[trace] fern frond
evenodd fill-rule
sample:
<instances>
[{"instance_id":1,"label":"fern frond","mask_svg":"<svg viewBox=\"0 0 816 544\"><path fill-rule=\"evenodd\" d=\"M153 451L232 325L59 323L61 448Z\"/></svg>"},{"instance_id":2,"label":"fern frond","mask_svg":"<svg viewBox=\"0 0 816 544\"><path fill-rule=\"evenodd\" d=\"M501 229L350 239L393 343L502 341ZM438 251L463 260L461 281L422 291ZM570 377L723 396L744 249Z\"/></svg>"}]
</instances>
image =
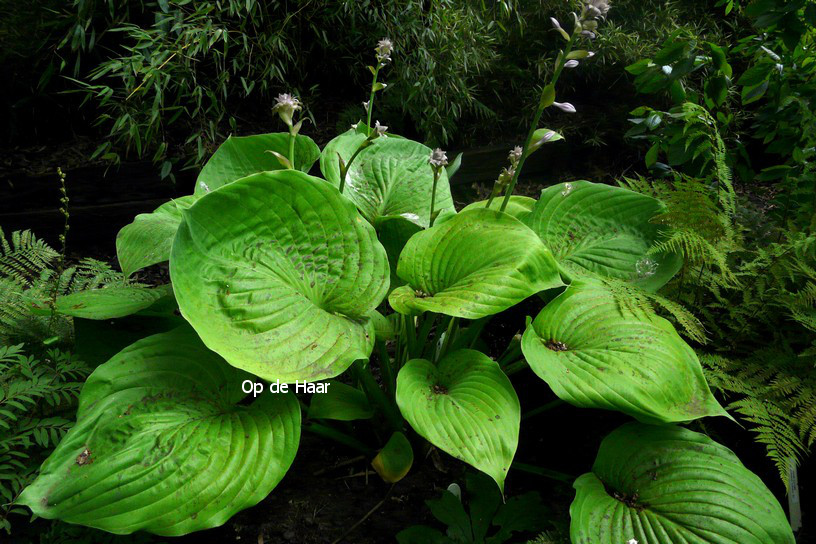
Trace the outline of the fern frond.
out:
<instances>
[{"instance_id":1,"label":"fern frond","mask_svg":"<svg viewBox=\"0 0 816 544\"><path fill-rule=\"evenodd\" d=\"M699 353L709 384L727 397L736 397L727 407L749 423L757 441L765 446L768 457L773 461L783 482L788 485L788 464L792 458L797 464L810 450L816 440L816 377L813 372L813 363L799 356L784 346L782 350L769 348L755 352L751 357L740 359L731 359L719 355Z\"/></svg>"},{"instance_id":2,"label":"fern frond","mask_svg":"<svg viewBox=\"0 0 816 544\"><path fill-rule=\"evenodd\" d=\"M48 268L58 256L58 253L42 240L37 238L30 230L12 232L10 240L7 240L3 231L0 226L0 276L19 283L24 286L29 286L36 281L42 271Z\"/></svg>"}]
</instances>

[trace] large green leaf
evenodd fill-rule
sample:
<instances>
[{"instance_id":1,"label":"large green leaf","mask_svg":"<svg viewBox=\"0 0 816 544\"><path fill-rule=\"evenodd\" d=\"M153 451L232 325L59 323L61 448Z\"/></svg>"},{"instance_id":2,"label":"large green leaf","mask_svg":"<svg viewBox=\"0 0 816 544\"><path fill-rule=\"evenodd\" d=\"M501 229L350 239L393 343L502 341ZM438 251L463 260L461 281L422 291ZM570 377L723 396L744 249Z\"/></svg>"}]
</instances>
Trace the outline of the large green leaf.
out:
<instances>
[{"instance_id":1,"label":"large green leaf","mask_svg":"<svg viewBox=\"0 0 816 544\"><path fill-rule=\"evenodd\" d=\"M137 215L132 223L128 224L119 231L116 240L116 247L119 263L123 273L128 276L141 269L151 265L163 262L168 260L174 236L181 221L181 210L190 207L197 197L193 196L184 196L161 205L151 213Z\"/></svg>"},{"instance_id":2,"label":"large green leaf","mask_svg":"<svg viewBox=\"0 0 816 544\"><path fill-rule=\"evenodd\" d=\"M192 330L187 326L150 337L133 344L96 369L83 387L76 423L41 468L39 477L25 490L18 501L42 517L86 525L119 534L143 530L167 536L174 536L221 525L237 512L262 500L281 480L294 459L300 437L300 409L295 395L264 393L249 405L243 405L242 381L251 376L226 364L220 357L205 348Z\"/></svg>"},{"instance_id":3,"label":"large green leaf","mask_svg":"<svg viewBox=\"0 0 816 544\"><path fill-rule=\"evenodd\" d=\"M272 151L289 158L289 133L270 133L241 137L229 137L216 151L202 169L197 179L194 192L198 197L236 180L259 172L279 170L284 168ZM297 135L295 141L295 169L305 172L309 171L320 155L320 149L309 136Z\"/></svg>"},{"instance_id":4,"label":"large green leaf","mask_svg":"<svg viewBox=\"0 0 816 544\"><path fill-rule=\"evenodd\" d=\"M130 286L112 286L103 288L80 291L68 295L60 296L56 299L55 309L58 314L87 319L100 320L118 318L134 314L151 306L163 297L172 297L172 289L168 286L153 288Z\"/></svg>"},{"instance_id":5,"label":"large green leaf","mask_svg":"<svg viewBox=\"0 0 816 544\"><path fill-rule=\"evenodd\" d=\"M354 159L347 174L344 192L359 208L364 217L374 224L383 216L402 216L424 227L429 226L431 196L433 185L433 172L429 163L431 149L419 143L403 138L381 137L376 139ZM330 183L339 187L340 181L337 153L347 162L366 136L350 131L328 143L321 156L321 170ZM454 210L447 174L443 170L437 185L435 210Z\"/></svg>"},{"instance_id":6,"label":"large green leaf","mask_svg":"<svg viewBox=\"0 0 816 544\"><path fill-rule=\"evenodd\" d=\"M654 426L630 423L611 433L602 443L591 473L581 475L574 484L577 493L570 509L572 543L621 544L633 540L643 544L793 544L795 540L782 508L761 480L742 465L733 452L704 435L674 426Z\"/></svg>"},{"instance_id":7,"label":"large green leaf","mask_svg":"<svg viewBox=\"0 0 816 544\"><path fill-rule=\"evenodd\" d=\"M396 400L403 415L415 431L440 449L484 472L494 479L503 491L506 476L517 448L520 419L520 405L513 386L497 364L479 351L463 349L448 354L436 366L424 359L412 359L400 370L397 380Z\"/></svg>"},{"instance_id":8,"label":"large green leaf","mask_svg":"<svg viewBox=\"0 0 816 544\"><path fill-rule=\"evenodd\" d=\"M206 345L224 357L231 364L272 381L318 380L337 376L356 360L369 357L376 336L369 315L386 295L389 286L387 256L372 226L361 217L351 202L325 181L291 170L251 175L200 198L185 214L171 252L170 273L181 313L192 324Z\"/></svg>"},{"instance_id":9,"label":"large green leaf","mask_svg":"<svg viewBox=\"0 0 816 544\"><path fill-rule=\"evenodd\" d=\"M546 382L561 399L577 406L622 411L646 423L658 423L687 421L706 416L727 415L711 393L695 353L679 336L668 321L636 308L629 308L604 286L596 282L575 281L568 289L547 305L527 328L522 339L522 350L533 371Z\"/></svg>"},{"instance_id":10,"label":"large green leaf","mask_svg":"<svg viewBox=\"0 0 816 544\"><path fill-rule=\"evenodd\" d=\"M558 272L558 267L551 254L535 233L512 216L497 211L481 208L467 211L413 236L402 251L398 266L398 276L409 284L393 290L389 298L390 305L397 311L405 314L429 311L470 319L476 319L501 312L526 298L543 290L563 285Z\"/></svg>"},{"instance_id":11,"label":"large green leaf","mask_svg":"<svg viewBox=\"0 0 816 544\"><path fill-rule=\"evenodd\" d=\"M680 256L673 254L648 255L648 251L663 234L665 227L649 222L652 218L665 211L665 206L654 198L621 188L584 181L577 181L550 187L544 190L532 211L524 220L542 239L562 265L574 276L596 275L630 281L646 290L655 291L671 279L683 264Z\"/></svg>"}]
</instances>

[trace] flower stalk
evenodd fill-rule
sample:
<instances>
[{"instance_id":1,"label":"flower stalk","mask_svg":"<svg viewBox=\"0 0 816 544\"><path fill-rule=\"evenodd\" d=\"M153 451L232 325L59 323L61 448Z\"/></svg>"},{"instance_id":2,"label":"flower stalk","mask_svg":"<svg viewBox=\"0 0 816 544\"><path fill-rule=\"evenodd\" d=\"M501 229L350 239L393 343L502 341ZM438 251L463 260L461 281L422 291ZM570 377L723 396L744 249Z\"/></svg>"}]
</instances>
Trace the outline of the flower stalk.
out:
<instances>
[{"instance_id":1,"label":"flower stalk","mask_svg":"<svg viewBox=\"0 0 816 544\"><path fill-rule=\"evenodd\" d=\"M296 111L302 109L301 102L291 94L285 93L279 95L276 99L276 103L273 108L273 112L277 113L282 121L286 124L289 130L289 142L288 157L282 157L279 153L271 152L276 156L283 166L293 169L295 168L295 140L304 120L301 120L295 124L293 120Z\"/></svg>"},{"instance_id":2,"label":"flower stalk","mask_svg":"<svg viewBox=\"0 0 816 544\"><path fill-rule=\"evenodd\" d=\"M385 88L387 85L378 81L379 72L391 59L390 55L393 50L393 44L390 39L384 38L378 42L375 52L377 61L375 67L368 66L373 76L368 102L363 103L366 112L367 120L366 124L367 128L367 135L370 136L372 132L371 122L376 92Z\"/></svg>"},{"instance_id":3,"label":"flower stalk","mask_svg":"<svg viewBox=\"0 0 816 544\"><path fill-rule=\"evenodd\" d=\"M433 171L434 178L433 180L429 219L429 227L433 226L437 214L435 212L435 201L438 181L440 177L443 168L448 165L448 161L446 152L437 147L430 155L429 162Z\"/></svg>"},{"instance_id":4,"label":"flower stalk","mask_svg":"<svg viewBox=\"0 0 816 544\"><path fill-rule=\"evenodd\" d=\"M521 156L505 192L500 211L505 211L517 183L519 175L523 167L533 140L533 136L539 124L544 109L552 104L552 99L554 96L554 88L560 77L565 65L565 59L571 52L581 31L574 31L571 36L563 52L558 56L556 68L551 80L544 88L541 93L537 109L522 148Z\"/></svg>"},{"instance_id":5,"label":"flower stalk","mask_svg":"<svg viewBox=\"0 0 816 544\"><path fill-rule=\"evenodd\" d=\"M347 175L352 164L361 151L370 145L377 137L386 137L388 127L379 123L379 121L376 121L373 131L369 129L368 136L358 147L347 162L345 162L338 152L338 159L340 174L340 182L339 191L342 195L346 182Z\"/></svg>"},{"instance_id":6,"label":"flower stalk","mask_svg":"<svg viewBox=\"0 0 816 544\"><path fill-rule=\"evenodd\" d=\"M522 148L521 155L508 183L500 209L502 212L506 209L526 159L544 140L533 142L542 113L548 106L554 106L567 113L572 113L576 111L573 105L567 102L561 103L555 101L555 87L564 69L578 67L578 60L592 57L595 53L585 50L573 50L577 40L585 38L591 40L595 38L598 25L598 19L605 19L610 8L610 0L584 0L580 16L573 12L574 24L571 34L567 33L556 19L551 18L554 28L567 42L564 50L560 52L556 59L554 72L550 81L542 90L537 109Z\"/></svg>"}]
</instances>

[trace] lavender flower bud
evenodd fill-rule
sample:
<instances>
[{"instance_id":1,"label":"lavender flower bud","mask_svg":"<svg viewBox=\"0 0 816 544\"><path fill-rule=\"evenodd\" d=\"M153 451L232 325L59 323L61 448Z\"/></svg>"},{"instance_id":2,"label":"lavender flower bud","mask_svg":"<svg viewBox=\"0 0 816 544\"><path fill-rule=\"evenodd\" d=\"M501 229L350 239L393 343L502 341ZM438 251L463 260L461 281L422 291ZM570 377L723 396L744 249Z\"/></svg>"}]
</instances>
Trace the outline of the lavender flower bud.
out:
<instances>
[{"instance_id":1,"label":"lavender flower bud","mask_svg":"<svg viewBox=\"0 0 816 544\"><path fill-rule=\"evenodd\" d=\"M557 102L553 102L553 106L554 106L567 113L574 113L577 111L575 107L570 103L566 102L562 103Z\"/></svg>"},{"instance_id":2,"label":"lavender flower bud","mask_svg":"<svg viewBox=\"0 0 816 544\"><path fill-rule=\"evenodd\" d=\"M611 6L611 2L608 0L586 0L584 4L585 19L591 19L606 18L608 12Z\"/></svg>"},{"instance_id":3,"label":"lavender flower bud","mask_svg":"<svg viewBox=\"0 0 816 544\"><path fill-rule=\"evenodd\" d=\"M570 38L570 36L561 26L559 21L553 17L549 17L555 30L557 30L562 37L569 42Z\"/></svg>"},{"instance_id":4,"label":"lavender flower bud","mask_svg":"<svg viewBox=\"0 0 816 544\"><path fill-rule=\"evenodd\" d=\"M277 95L275 107L274 105L273 112L278 113L278 114L285 124L291 127L294 113L298 110L302 109L300 101L295 97L287 93Z\"/></svg>"},{"instance_id":5,"label":"lavender flower bud","mask_svg":"<svg viewBox=\"0 0 816 544\"><path fill-rule=\"evenodd\" d=\"M441 150L440 148L436 148L431 152L429 162L434 169L438 169L448 165L448 160L445 151Z\"/></svg>"},{"instance_id":6,"label":"lavender flower bud","mask_svg":"<svg viewBox=\"0 0 816 544\"><path fill-rule=\"evenodd\" d=\"M388 127L384 125L381 125L379 121L375 121L375 125L373 128L376 135L376 137L385 136L386 136L387 131Z\"/></svg>"}]
</instances>

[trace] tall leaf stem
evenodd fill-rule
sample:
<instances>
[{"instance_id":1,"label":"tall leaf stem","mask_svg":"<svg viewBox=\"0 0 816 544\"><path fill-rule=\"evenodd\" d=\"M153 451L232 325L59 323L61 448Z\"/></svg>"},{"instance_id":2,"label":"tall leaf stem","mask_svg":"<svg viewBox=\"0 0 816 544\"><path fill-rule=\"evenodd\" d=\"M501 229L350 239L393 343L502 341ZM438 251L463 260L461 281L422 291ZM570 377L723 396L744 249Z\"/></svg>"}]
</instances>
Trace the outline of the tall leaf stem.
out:
<instances>
[{"instance_id":1,"label":"tall leaf stem","mask_svg":"<svg viewBox=\"0 0 816 544\"><path fill-rule=\"evenodd\" d=\"M331 427L315 423L311 423L303 426L304 430L325 438L328 438L349 447L366 455L372 454L374 450L355 438Z\"/></svg>"},{"instance_id":2,"label":"tall leaf stem","mask_svg":"<svg viewBox=\"0 0 816 544\"><path fill-rule=\"evenodd\" d=\"M523 420L524 419L538 415L544 413L567 403L559 398L548 403L531 410L521 415Z\"/></svg>"},{"instance_id":3,"label":"tall leaf stem","mask_svg":"<svg viewBox=\"0 0 816 544\"><path fill-rule=\"evenodd\" d=\"M565 483L571 484L575 480L575 476L533 465L517 462L513 462L510 468L525 472L541 476Z\"/></svg>"},{"instance_id":4,"label":"tall leaf stem","mask_svg":"<svg viewBox=\"0 0 816 544\"><path fill-rule=\"evenodd\" d=\"M383 380L386 391L390 396L394 395L396 390L395 386L396 382L395 377L395 372L387 349L386 342L381 340L377 340L376 343L382 371Z\"/></svg>"},{"instance_id":5,"label":"tall leaf stem","mask_svg":"<svg viewBox=\"0 0 816 544\"><path fill-rule=\"evenodd\" d=\"M545 100L548 88L555 86L563 70L568 56L571 51L580 32L573 32L563 52L559 54L557 66L550 82L542 91L537 109L522 149L521 157L508 186L501 206L499 211L504 211L509 203L510 197L513 193L519 176L524 164L531 145L533 136L538 127L541 116L544 110L549 104L546 104Z\"/></svg>"},{"instance_id":6,"label":"tall leaf stem","mask_svg":"<svg viewBox=\"0 0 816 544\"><path fill-rule=\"evenodd\" d=\"M529 366L526 360L523 358L519 360L507 365L503 369L504 373L508 376L510 376L523 370Z\"/></svg>"},{"instance_id":7,"label":"tall leaf stem","mask_svg":"<svg viewBox=\"0 0 816 544\"><path fill-rule=\"evenodd\" d=\"M443 342L438 354L437 361L442 359L446 354L449 349L452 342L453 337L456 335L459 318L453 316L450 321L446 330L445 335Z\"/></svg>"},{"instance_id":8,"label":"tall leaf stem","mask_svg":"<svg viewBox=\"0 0 816 544\"><path fill-rule=\"evenodd\" d=\"M356 361L352 367L354 374L360 382L367 396L371 402L379 406L394 431L401 431L403 428L403 420L395 404L385 394L376 381L371 373L370 367L363 365L361 361Z\"/></svg>"}]
</instances>

